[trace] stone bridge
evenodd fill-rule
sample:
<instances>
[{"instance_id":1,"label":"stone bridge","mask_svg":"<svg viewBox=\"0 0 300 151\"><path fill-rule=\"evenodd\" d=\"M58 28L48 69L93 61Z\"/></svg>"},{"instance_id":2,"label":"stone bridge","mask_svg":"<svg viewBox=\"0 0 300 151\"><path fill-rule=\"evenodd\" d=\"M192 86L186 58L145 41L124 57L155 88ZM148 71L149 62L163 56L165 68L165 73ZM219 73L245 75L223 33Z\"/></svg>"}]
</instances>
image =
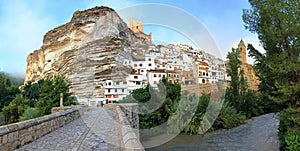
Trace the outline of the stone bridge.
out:
<instances>
[{"instance_id":1,"label":"stone bridge","mask_svg":"<svg viewBox=\"0 0 300 151\"><path fill-rule=\"evenodd\" d=\"M102 151L119 150L144 150L139 140L138 130L138 116L135 111L137 110L137 104L122 104L118 105L112 105L103 108L91 107L80 107L56 113L35 119L3 126L0 127L0 150L3 151L9 150L28 151L40 150L53 151L63 151L98 150Z\"/></svg>"}]
</instances>

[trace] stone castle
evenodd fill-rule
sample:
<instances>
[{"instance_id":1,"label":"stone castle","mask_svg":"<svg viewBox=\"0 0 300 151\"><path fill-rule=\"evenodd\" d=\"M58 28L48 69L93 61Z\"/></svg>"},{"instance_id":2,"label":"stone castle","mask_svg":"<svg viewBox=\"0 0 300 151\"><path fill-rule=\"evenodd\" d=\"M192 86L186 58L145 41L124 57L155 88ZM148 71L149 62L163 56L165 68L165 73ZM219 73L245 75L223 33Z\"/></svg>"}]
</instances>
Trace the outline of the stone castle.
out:
<instances>
[{"instance_id":1,"label":"stone castle","mask_svg":"<svg viewBox=\"0 0 300 151\"><path fill-rule=\"evenodd\" d=\"M144 30L143 23L135 20L134 19L133 17L130 17L129 28L138 36L140 40L145 41L147 43L151 44L152 42L152 34L151 31L148 35L144 33Z\"/></svg>"}]
</instances>

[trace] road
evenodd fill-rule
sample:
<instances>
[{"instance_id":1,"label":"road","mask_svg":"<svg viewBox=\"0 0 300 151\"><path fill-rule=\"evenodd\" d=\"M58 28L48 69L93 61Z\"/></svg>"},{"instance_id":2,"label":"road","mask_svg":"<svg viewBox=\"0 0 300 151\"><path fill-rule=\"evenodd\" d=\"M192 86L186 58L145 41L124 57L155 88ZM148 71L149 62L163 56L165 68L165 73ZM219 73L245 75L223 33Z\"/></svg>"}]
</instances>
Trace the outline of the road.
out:
<instances>
[{"instance_id":1,"label":"road","mask_svg":"<svg viewBox=\"0 0 300 151\"><path fill-rule=\"evenodd\" d=\"M89 151L96 150L103 151L120 150L120 139L119 134L118 123L115 119L117 114L113 111L105 108L90 107L88 112L87 112L79 118L60 128L32 142L21 147L16 151L67 151Z\"/></svg>"}]
</instances>

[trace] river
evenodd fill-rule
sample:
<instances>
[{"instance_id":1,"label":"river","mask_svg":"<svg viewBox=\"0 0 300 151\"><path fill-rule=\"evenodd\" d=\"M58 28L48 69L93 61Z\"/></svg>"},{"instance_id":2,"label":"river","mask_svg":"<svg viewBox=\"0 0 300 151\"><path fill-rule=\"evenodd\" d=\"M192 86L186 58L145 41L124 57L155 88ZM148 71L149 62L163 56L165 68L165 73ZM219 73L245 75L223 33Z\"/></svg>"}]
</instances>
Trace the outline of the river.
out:
<instances>
[{"instance_id":1,"label":"river","mask_svg":"<svg viewBox=\"0 0 300 151\"><path fill-rule=\"evenodd\" d=\"M177 151L191 151L195 150L208 151L261 151L275 151L279 150L279 142L277 134L278 130L279 123L278 116L272 113L253 118L245 124L239 126L235 128L226 130L219 130L203 135L195 135L191 136L184 134L180 134L170 141L160 146L146 149L148 151L158 151L162 150Z\"/></svg>"}]
</instances>

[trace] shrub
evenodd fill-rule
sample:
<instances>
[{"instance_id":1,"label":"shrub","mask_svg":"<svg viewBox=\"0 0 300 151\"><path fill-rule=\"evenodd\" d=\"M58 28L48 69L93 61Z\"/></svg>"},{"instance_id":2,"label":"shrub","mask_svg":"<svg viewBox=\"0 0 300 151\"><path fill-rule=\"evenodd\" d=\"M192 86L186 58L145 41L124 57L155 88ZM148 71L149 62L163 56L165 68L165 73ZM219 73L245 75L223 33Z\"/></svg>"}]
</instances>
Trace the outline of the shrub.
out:
<instances>
[{"instance_id":1,"label":"shrub","mask_svg":"<svg viewBox=\"0 0 300 151\"><path fill-rule=\"evenodd\" d=\"M300 109L287 108L287 109L281 111L280 114L280 120L279 131L278 135L280 140L280 149L283 150L290 150L296 146L298 146L298 150L299 148L299 143L300 125Z\"/></svg>"},{"instance_id":2,"label":"shrub","mask_svg":"<svg viewBox=\"0 0 300 151\"><path fill-rule=\"evenodd\" d=\"M289 133L285 135L284 140L285 138L286 150L293 151L297 151L297 150L299 151L300 149L300 136L299 134Z\"/></svg>"},{"instance_id":3,"label":"shrub","mask_svg":"<svg viewBox=\"0 0 300 151\"><path fill-rule=\"evenodd\" d=\"M224 103L219 115L216 120L213 126L214 129L218 129L222 128L229 129L237 126L243 123L245 123L246 117L246 116L239 112L233 107L231 106L226 102Z\"/></svg>"},{"instance_id":4,"label":"shrub","mask_svg":"<svg viewBox=\"0 0 300 151\"><path fill-rule=\"evenodd\" d=\"M40 115L40 114L36 108L27 108L24 112L20 118L20 121L23 121L39 117Z\"/></svg>"},{"instance_id":5,"label":"shrub","mask_svg":"<svg viewBox=\"0 0 300 151\"><path fill-rule=\"evenodd\" d=\"M18 95L13 101L9 103L9 105L4 107L3 110L3 112L5 119L6 124L17 122L19 121L20 114L21 116L28 106L25 103L25 102L24 98L20 95Z\"/></svg>"}]
</instances>

